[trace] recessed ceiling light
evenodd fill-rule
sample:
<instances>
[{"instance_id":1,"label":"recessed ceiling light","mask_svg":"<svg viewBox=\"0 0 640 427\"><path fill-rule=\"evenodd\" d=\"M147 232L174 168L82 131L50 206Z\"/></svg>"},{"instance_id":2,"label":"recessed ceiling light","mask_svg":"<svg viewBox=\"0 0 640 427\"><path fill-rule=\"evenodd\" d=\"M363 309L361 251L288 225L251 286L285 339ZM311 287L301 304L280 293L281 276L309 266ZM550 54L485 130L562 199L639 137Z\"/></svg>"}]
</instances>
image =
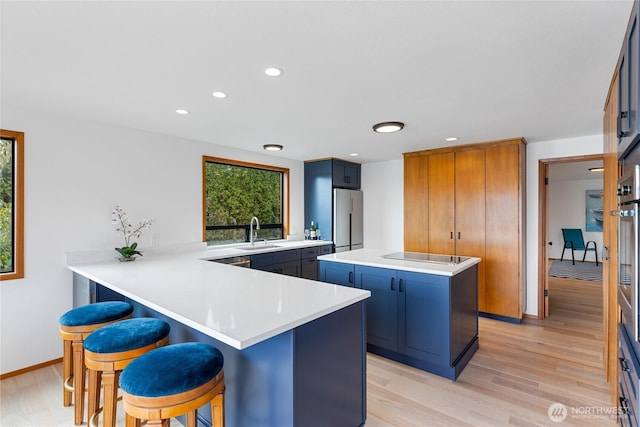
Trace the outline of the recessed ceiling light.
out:
<instances>
[{"instance_id":1,"label":"recessed ceiling light","mask_svg":"<svg viewBox=\"0 0 640 427\"><path fill-rule=\"evenodd\" d=\"M175 111L176 113L181 115L185 115L189 114L189 111L184 109L176 109Z\"/></svg>"},{"instance_id":2,"label":"recessed ceiling light","mask_svg":"<svg viewBox=\"0 0 640 427\"><path fill-rule=\"evenodd\" d=\"M456 141L460 139L457 137L447 137L445 140L445 141L450 142Z\"/></svg>"},{"instance_id":3,"label":"recessed ceiling light","mask_svg":"<svg viewBox=\"0 0 640 427\"><path fill-rule=\"evenodd\" d=\"M351 155L349 156L355 157L359 156L359 153L354 152L349 154Z\"/></svg>"},{"instance_id":4,"label":"recessed ceiling light","mask_svg":"<svg viewBox=\"0 0 640 427\"><path fill-rule=\"evenodd\" d=\"M264 146L263 144L263 149L269 151L280 151L284 148L283 147L282 145L274 144L265 144Z\"/></svg>"},{"instance_id":5,"label":"recessed ceiling light","mask_svg":"<svg viewBox=\"0 0 640 427\"><path fill-rule=\"evenodd\" d=\"M214 91L212 94L213 97L216 98L220 99L228 97L226 96L228 95L224 92L218 91Z\"/></svg>"},{"instance_id":6,"label":"recessed ceiling light","mask_svg":"<svg viewBox=\"0 0 640 427\"><path fill-rule=\"evenodd\" d=\"M378 133L390 133L399 131L403 129L404 125L404 123L398 122L383 122L374 125L373 130Z\"/></svg>"},{"instance_id":7,"label":"recessed ceiling light","mask_svg":"<svg viewBox=\"0 0 640 427\"><path fill-rule=\"evenodd\" d=\"M592 167L594 168L589 168L589 171L594 172L600 172L604 171L604 167Z\"/></svg>"},{"instance_id":8,"label":"recessed ceiling light","mask_svg":"<svg viewBox=\"0 0 640 427\"><path fill-rule=\"evenodd\" d=\"M282 74L282 70L278 68L274 67L269 67L264 71L267 76L274 77L280 76Z\"/></svg>"}]
</instances>

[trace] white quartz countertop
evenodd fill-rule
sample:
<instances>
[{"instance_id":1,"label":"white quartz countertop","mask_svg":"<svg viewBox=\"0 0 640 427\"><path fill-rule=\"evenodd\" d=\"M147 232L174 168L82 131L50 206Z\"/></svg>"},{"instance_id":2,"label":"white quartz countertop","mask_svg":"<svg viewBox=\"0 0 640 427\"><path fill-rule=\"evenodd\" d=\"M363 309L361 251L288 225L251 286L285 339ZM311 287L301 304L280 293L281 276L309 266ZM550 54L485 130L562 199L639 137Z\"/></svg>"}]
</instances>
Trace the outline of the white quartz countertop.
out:
<instances>
[{"instance_id":1,"label":"white quartz countertop","mask_svg":"<svg viewBox=\"0 0 640 427\"><path fill-rule=\"evenodd\" d=\"M250 251L239 248L207 248L201 247L168 251L147 251L134 262L119 262L113 258L93 259L85 254L69 256L67 265L70 270L218 340L240 350L370 297L369 291L255 270L208 261L212 259L271 251L327 244L332 242L312 241L289 242L283 240L282 247Z\"/></svg>"},{"instance_id":2,"label":"white quartz countertop","mask_svg":"<svg viewBox=\"0 0 640 427\"><path fill-rule=\"evenodd\" d=\"M319 256L318 260L338 262L399 270L411 271L421 273L449 276L453 276L480 262L481 258L476 258L470 257L466 260L458 264L451 264L421 261L390 259L383 256L398 252L391 250L369 249L364 248L350 251L330 254Z\"/></svg>"}]
</instances>

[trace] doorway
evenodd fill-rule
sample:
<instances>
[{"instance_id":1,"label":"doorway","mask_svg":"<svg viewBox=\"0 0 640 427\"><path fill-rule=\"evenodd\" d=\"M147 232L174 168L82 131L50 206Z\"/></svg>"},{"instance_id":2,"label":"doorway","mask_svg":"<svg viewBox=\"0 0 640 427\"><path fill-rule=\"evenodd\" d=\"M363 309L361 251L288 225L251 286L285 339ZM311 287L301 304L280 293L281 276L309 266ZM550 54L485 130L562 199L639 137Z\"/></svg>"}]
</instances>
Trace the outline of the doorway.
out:
<instances>
[{"instance_id":1,"label":"doorway","mask_svg":"<svg viewBox=\"0 0 640 427\"><path fill-rule=\"evenodd\" d=\"M539 226L538 301L538 319L547 318L550 312L549 291L549 280L548 273L550 265L550 252L555 258L559 249L561 253L564 242L557 234L557 225L554 223L554 234L550 236L550 222L549 213L551 208L550 187L553 183L550 179L550 169L554 167L554 174L565 179L590 179L588 168L597 165L602 166L604 159L604 155L600 154L549 159L540 159L539 164ZM599 189L603 188L602 172L591 179L601 179ZM598 250L602 250L600 245Z\"/></svg>"}]
</instances>

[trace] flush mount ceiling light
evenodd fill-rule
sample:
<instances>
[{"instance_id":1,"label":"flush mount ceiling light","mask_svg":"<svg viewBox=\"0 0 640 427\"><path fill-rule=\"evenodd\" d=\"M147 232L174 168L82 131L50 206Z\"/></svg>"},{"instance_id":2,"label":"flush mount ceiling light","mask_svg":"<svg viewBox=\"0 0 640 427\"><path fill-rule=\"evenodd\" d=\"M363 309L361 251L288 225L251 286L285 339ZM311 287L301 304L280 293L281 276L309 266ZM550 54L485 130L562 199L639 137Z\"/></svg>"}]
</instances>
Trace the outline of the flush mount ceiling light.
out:
<instances>
[{"instance_id":1,"label":"flush mount ceiling light","mask_svg":"<svg viewBox=\"0 0 640 427\"><path fill-rule=\"evenodd\" d=\"M398 122L383 122L374 125L373 130L378 133L390 133L399 131L403 129L404 125L404 123Z\"/></svg>"},{"instance_id":2,"label":"flush mount ceiling light","mask_svg":"<svg viewBox=\"0 0 640 427\"><path fill-rule=\"evenodd\" d=\"M460 138L456 137L448 137L444 140L448 142L453 142L458 140Z\"/></svg>"},{"instance_id":3,"label":"flush mount ceiling light","mask_svg":"<svg viewBox=\"0 0 640 427\"><path fill-rule=\"evenodd\" d=\"M359 156L359 153L355 152L348 154L352 157L356 157Z\"/></svg>"},{"instance_id":4,"label":"flush mount ceiling light","mask_svg":"<svg viewBox=\"0 0 640 427\"><path fill-rule=\"evenodd\" d=\"M218 91L214 91L212 94L213 97L215 98L222 99L227 97L227 94L224 92Z\"/></svg>"},{"instance_id":5,"label":"flush mount ceiling light","mask_svg":"<svg viewBox=\"0 0 640 427\"><path fill-rule=\"evenodd\" d=\"M600 172L604 171L604 167L592 167L594 168L589 168L589 171L594 172Z\"/></svg>"},{"instance_id":6,"label":"flush mount ceiling light","mask_svg":"<svg viewBox=\"0 0 640 427\"><path fill-rule=\"evenodd\" d=\"M280 76L282 74L282 70L278 68L274 67L268 67L270 68L266 68L264 72L267 76L274 77Z\"/></svg>"},{"instance_id":7,"label":"flush mount ceiling light","mask_svg":"<svg viewBox=\"0 0 640 427\"><path fill-rule=\"evenodd\" d=\"M282 145L274 144L265 144L264 146L263 144L263 149L269 151L280 151L284 148L283 147Z\"/></svg>"},{"instance_id":8,"label":"flush mount ceiling light","mask_svg":"<svg viewBox=\"0 0 640 427\"><path fill-rule=\"evenodd\" d=\"M189 111L184 109L176 109L175 111L176 113L181 115L185 115L189 114Z\"/></svg>"}]
</instances>

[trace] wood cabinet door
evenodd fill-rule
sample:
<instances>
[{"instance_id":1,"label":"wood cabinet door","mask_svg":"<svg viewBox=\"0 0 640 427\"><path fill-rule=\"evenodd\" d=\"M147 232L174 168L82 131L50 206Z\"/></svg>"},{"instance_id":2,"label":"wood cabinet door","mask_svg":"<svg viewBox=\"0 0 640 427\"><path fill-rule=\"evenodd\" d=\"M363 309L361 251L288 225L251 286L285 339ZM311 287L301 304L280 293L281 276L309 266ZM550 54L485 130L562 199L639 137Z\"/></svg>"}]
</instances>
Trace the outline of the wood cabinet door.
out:
<instances>
[{"instance_id":1,"label":"wood cabinet door","mask_svg":"<svg viewBox=\"0 0 640 427\"><path fill-rule=\"evenodd\" d=\"M523 184L522 149L520 143L501 145L486 148L486 236L484 301L485 307L484 311L498 315L516 318L522 318L522 286L521 267L523 241L521 241L522 225L522 198Z\"/></svg>"},{"instance_id":2,"label":"wood cabinet door","mask_svg":"<svg viewBox=\"0 0 640 427\"><path fill-rule=\"evenodd\" d=\"M456 249L455 255L477 257L482 259L478 267L478 283L479 295L484 296L485 276L485 220L486 216L485 207L485 149L480 149L457 152L455 159L455 215L456 231L455 235ZM480 311L485 311L484 297L480 297Z\"/></svg>"},{"instance_id":3,"label":"wood cabinet door","mask_svg":"<svg viewBox=\"0 0 640 427\"><path fill-rule=\"evenodd\" d=\"M455 242L455 201L454 196L455 174L455 157L454 153L439 154L429 155L428 178L429 185L428 198L428 208L429 212L428 219L428 248L430 253L451 255L456 253Z\"/></svg>"},{"instance_id":4,"label":"wood cabinet door","mask_svg":"<svg viewBox=\"0 0 640 427\"><path fill-rule=\"evenodd\" d=\"M406 251L419 252L429 252L428 242L429 210L428 201L429 187L428 175L429 165L429 156L405 156L404 161L404 248Z\"/></svg>"}]
</instances>

